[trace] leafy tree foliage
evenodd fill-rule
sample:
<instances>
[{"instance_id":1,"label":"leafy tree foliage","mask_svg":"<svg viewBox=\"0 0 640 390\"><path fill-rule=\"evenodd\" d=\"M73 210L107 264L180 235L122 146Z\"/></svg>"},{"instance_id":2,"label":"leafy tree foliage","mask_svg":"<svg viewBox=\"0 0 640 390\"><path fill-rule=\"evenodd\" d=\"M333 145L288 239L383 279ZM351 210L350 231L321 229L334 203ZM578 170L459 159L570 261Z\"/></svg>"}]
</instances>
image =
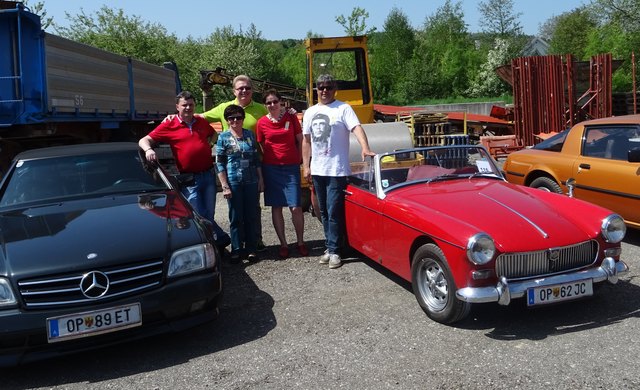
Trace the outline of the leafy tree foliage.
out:
<instances>
[{"instance_id":1,"label":"leafy tree foliage","mask_svg":"<svg viewBox=\"0 0 640 390\"><path fill-rule=\"evenodd\" d=\"M408 85L407 70L410 65L416 43L416 35L414 30L411 26L408 17L399 9L394 7L386 18L383 27L383 33L373 34L370 41L370 62L372 84L374 92L374 98L382 103L393 104L409 104L408 94Z\"/></svg>"},{"instance_id":2,"label":"leafy tree foliage","mask_svg":"<svg viewBox=\"0 0 640 390\"><path fill-rule=\"evenodd\" d=\"M95 15L87 15L81 7L79 15L72 15L66 12L66 16L71 22L69 27L56 27L56 31L61 35L67 38L101 48L121 55L130 56L149 63L160 64L173 58L173 51L178 41L175 35L169 34L162 25L145 22L138 16L126 16L122 9L113 9L104 5Z\"/></svg>"},{"instance_id":3,"label":"leafy tree foliage","mask_svg":"<svg viewBox=\"0 0 640 390\"><path fill-rule=\"evenodd\" d=\"M589 33L595 28L597 24L593 14L587 7L580 7L568 12L564 13L554 18L555 24L552 36L549 42L551 54L572 54L577 59L589 59L585 50L589 39Z\"/></svg>"},{"instance_id":4,"label":"leafy tree foliage","mask_svg":"<svg viewBox=\"0 0 640 390\"><path fill-rule=\"evenodd\" d=\"M364 9L359 7L355 7L352 11L351 15L347 17L340 15L336 17L335 21L340 24L344 28L345 34L349 36L368 35L375 31L375 27L373 28L367 29L366 23L366 19L369 17L369 13Z\"/></svg>"},{"instance_id":5,"label":"leafy tree foliage","mask_svg":"<svg viewBox=\"0 0 640 390\"><path fill-rule=\"evenodd\" d=\"M53 25L53 18L47 16L47 12L44 7L45 7L44 2L38 1L31 5L29 0L24 0L24 5L32 12L40 16L42 29L45 30Z\"/></svg>"},{"instance_id":6,"label":"leafy tree foliage","mask_svg":"<svg viewBox=\"0 0 640 390\"><path fill-rule=\"evenodd\" d=\"M593 6L594 11L603 22L603 24L614 25L618 25L625 33L636 33L640 31L640 3L636 0L595 0Z\"/></svg>"},{"instance_id":7,"label":"leafy tree foliage","mask_svg":"<svg viewBox=\"0 0 640 390\"><path fill-rule=\"evenodd\" d=\"M480 70L471 84L468 93L470 97L498 96L508 91L510 87L500 79L495 71L498 67L509 63L511 58L509 48L510 40L500 38L496 38L494 47L488 53L486 61L480 66Z\"/></svg>"},{"instance_id":8,"label":"leafy tree foliage","mask_svg":"<svg viewBox=\"0 0 640 390\"><path fill-rule=\"evenodd\" d=\"M417 46L410 69L411 87L408 98L414 100L426 97L439 98L450 96L463 96L468 87L468 69L476 67L478 63L474 53L475 47L467 30L460 2L453 4L447 0L443 6L437 9L433 15L426 18L423 31L417 34Z\"/></svg>"},{"instance_id":9,"label":"leafy tree foliage","mask_svg":"<svg viewBox=\"0 0 640 390\"><path fill-rule=\"evenodd\" d=\"M480 21L480 25L484 26L483 31L497 37L506 38L522 34L522 27L518 19L523 13L515 13L513 9L514 5L513 0L487 0L479 2L478 8L482 17Z\"/></svg>"}]
</instances>

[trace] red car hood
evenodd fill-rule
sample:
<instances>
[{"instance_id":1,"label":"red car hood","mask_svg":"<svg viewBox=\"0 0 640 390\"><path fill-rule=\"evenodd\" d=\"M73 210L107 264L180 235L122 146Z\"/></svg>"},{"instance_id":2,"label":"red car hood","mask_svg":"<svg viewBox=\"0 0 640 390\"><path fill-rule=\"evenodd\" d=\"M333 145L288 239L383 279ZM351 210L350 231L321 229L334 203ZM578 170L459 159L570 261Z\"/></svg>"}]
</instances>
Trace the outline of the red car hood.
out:
<instances>
[{"instance_id":1,"label":"red car hood","mask_svg":"<svg viewBox=\"0 0 640 390\"><path fill-rule=\"evenodd\" d=\"M568 245L594 238L599 234L602 219L611 213L605 209L562 195L554 194L519 186L496 180L476 179L466 179L417 184L390 193L386 199L387 203L385 213L390 214L396 213L395 218L400 218L410 225L426 232L437 232L454 244L465 245L470 236L479 232L484 232L490 235L501 252L516 252ZM406 210L413 210L409 214Z\"/></svg>"}]
</instances>

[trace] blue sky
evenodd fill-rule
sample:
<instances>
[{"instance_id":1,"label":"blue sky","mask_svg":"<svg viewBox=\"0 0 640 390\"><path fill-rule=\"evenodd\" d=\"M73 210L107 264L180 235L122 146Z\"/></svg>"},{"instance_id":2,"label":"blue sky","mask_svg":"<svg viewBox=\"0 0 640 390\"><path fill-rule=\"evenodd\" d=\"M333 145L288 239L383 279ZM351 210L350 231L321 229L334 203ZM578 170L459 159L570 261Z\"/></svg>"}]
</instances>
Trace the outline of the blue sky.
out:
<instances>
[{"instance_id":1,"label":"blue sky","mask_svg":"<svg viewBox=\"0 0 640 390\"><path fill-rule=\"evenodd\" d=\"M354 7L364 8L369 14L367 25L381 30L385 20L394 6L403 11L408 17L414 29L422 27L426 17L431 15L444 4L445 0L365 1L335 0L311 1L246 0L242 1L190 0L181 1L151 0L43 0L47 13L59 24L65 26L69 23L65 17L65 12L75 15L79 13L81 8L88 14L93 14L105 4L114 9L123 9L128 16L138 15L145 21L162 24L170 33L174 33L180 38L191 37L206 37L218 27L230 25L237 30L241 27L245 29L253 22L266 39L277 40L290 38L297 39L304 39L309 30L327 37L344 35L344 29L334 20L337 15L349 16ZM526 34L537 34L540 24L550 17L576 8L583 4L587 4L590 0L514 0L514 10L521 13L520 20ZM478 1L463 0L462 4L466 22L470 32L481 31L480 15L477 9ZM34 3L39 0L29 0Z\"/></svg>"}]
</instances>

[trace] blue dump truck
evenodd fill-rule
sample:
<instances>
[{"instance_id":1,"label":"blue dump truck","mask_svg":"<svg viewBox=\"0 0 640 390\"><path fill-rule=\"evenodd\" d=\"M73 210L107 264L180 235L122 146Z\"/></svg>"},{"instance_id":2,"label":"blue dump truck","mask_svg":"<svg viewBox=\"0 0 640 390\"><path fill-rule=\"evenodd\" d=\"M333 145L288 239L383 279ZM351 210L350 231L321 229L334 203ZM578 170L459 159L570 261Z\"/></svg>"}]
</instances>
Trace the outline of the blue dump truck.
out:
<instances>
[{"instance_id":1,"label":"blue dump truck","mask_svg":"<svg viewBox=\"0 0 640 390\"><path fill-rule=\"evenodd\" d=\"M153 65L44 32L39 17L19 2L0 0L0 178L13 157L22 150L54 145L80 143L136 140L148 132L166 115L175 112L175 96L182 88L175 64L167 63L162 66Z\"/></svg>"}]
</instances>

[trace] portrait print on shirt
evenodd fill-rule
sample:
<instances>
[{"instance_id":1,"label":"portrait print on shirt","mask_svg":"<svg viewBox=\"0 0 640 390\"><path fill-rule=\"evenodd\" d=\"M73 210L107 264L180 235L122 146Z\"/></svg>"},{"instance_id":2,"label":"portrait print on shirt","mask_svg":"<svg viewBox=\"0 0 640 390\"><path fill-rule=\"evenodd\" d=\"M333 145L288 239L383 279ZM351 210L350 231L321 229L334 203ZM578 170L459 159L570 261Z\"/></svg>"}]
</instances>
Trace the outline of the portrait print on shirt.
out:
<instances>
[{"instance_id":1,"label":"portrait print on shirt","mask_svg":"<svg viewBox=\"0 0 640 390\"><path fill-rule=\"evenodd\" d=\"M330 147L331 125L329 116L322 113L316 113L312 119L311 124L311 136L313 148L316 150L318 155L330 155Z\"/></svg>"}]
</instances>

